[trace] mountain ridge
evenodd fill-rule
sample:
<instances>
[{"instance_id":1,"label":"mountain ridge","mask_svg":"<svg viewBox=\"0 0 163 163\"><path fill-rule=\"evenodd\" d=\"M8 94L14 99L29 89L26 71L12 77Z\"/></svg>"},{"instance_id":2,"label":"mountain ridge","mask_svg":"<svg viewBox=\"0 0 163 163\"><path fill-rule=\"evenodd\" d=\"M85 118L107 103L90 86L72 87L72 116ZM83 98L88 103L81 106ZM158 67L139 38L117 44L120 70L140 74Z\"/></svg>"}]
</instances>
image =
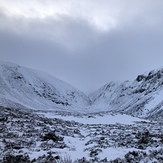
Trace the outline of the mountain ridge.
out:
<instances>
[{"instance_id":1,"label":"mountain ridge","mask_svg":"<svg viewBox=\"0 0 163 163\"><path fill-rule=\"evenodd\" d=\"M95 91L91 96L91 100L92 100L98 105L103 104L103 106L108 109L104 110L117 111L122 112L128 114L140 117L152 117L159 118L160 112L163 116L162 111L163 103L163 99L161 98L163 94L163 68L160 68L162 69L153 70L148 73L142 74L143 75L138 75L136 79L133 81L126 81L122 83L118 84L114 82L109 83L103 86L98 90Z\"/></svg>"},{"instance_id":2,"label":"mountain ridge","mask_svg":"<svg viewBox=\"0 0 163 163\"><path fill-rule=\"evenodd\" d=\"M60 107L64 109L66 105L66 107L71 108L70 107L74 109L73 107L80 106L84 108L89 103L89 99L84 93L80 91L68 84L58 79L39 71L26 68L18 65L5 62L0 62L0 73L1 71L0 79L0 83L1 91L0 95L1 99L4 99L15 102L30 108L37 109L55 109L60 108Z\"/></svg>"},{"instance_id":3,"label":"mountain ridge","mask_svg":"<svg viewBox=\"0 0 163 163\"><path fill-rule=\"evenodd\" d=\"M43 72L23 67L16 64L0 61L0 86L1 90L0 95L0 105L3 106L10 107L27 108L39 110L49 109L54 110L58 110L86 112L98 112L103 111L119 113L123 113L139 117L156 119L160 119L163 115L163 68L153 70L137 76L134 81L115 82L111 82L106 84L100 88L90 94L89 97L79 90L75 88L69 84L47 74Z\"/></svg>"}]
</instances>

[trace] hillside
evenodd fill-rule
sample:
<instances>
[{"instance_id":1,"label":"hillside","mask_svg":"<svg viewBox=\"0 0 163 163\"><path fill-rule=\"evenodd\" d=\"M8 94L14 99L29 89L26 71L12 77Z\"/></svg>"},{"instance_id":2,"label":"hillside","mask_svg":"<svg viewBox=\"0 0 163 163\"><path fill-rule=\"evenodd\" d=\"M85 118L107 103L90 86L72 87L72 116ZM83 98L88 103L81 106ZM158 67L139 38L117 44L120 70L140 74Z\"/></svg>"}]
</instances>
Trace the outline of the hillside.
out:
<instances>
[{"instance_id":1,"label":"hillside","mask_svg":"<svg viewBox=\"0 0 163 163\"><path fill-rule=\"evenodd\" d=\"M90 102L88 97L85 94L68 84L45 73L34 70L27 68L21 67L15 64L0 61L0 89L1 87L0 96L0 105L2 106L20 108L24 107L32 109L41 109L45 110L50 109L52 110L65 109L68 111L71 110L71 111L75 110L75 111L83 109L83 112L85 107L85 106L89 105Z\"/></svg>"},{"instance_id":2,"label":"hillside","mask_svg":"<svg viewBox=\"0 0 163 163\"><path fill-rule=\"evenodd\" d=\"M0 62L0 153L0 162L5 163L21 162L28 163L64 163L92 163L96 162L100 163L131 162L162 162L163 154L163 130L162 125L163 109L163 69L155 70L136 77L134 81L126 81L121 83L113 82L108 83L89 95L88 97L82 92L68 84L45 73L27 68L21 67L15 64Z\"/></svg>"},{"instance_id":3,"label":"hillside","mask_svg":"<svg viewBox=\"0 0 163 163\"><path fill-rule=\"evenodd\" d=\"M121 112L132 115L140 117L157 118L157 119L162 117L163 115L163 69L157 69L159 70L154 70L142 75L138 75L136 79L133 81L126 81L122 83L111 82L103 86L99 89L92 93L91 92L90 98L93 103L92 108L95 112L96 111L100 108L106 111Z\"/></svg>"},{"instance_id":4,"label":"hillside","mask_svg":"<svg viewBox=\"0 0 163 163\"><path fill-rule=\"evenodd\" d=\"M38 110L62 110L73 112L88 113L97 112L104 112L123 113L139 117L161 120L163 115L163 68L151 71L147 73L137 76L134 81L126 81L121 83L115 82L111 82L103 86L99 89L87 96L82 92L70 85L45 73L31 69L22 67L15 64L0 61L0 66L0 105L6 107L22 108L26 108Z\"/></svg>"}]
</instances>

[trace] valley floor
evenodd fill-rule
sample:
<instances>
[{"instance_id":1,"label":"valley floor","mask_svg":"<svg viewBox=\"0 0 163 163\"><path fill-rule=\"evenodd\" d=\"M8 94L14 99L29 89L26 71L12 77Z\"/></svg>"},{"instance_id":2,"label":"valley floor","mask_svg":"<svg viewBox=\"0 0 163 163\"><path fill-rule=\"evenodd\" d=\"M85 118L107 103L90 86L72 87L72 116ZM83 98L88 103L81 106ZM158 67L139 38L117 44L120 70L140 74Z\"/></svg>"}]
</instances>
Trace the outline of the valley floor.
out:
<instances>
[{"instance_id":1,"label":"valley floor","mask_svg":"<svg viewBox=\"0 0 163 163\"><path fill-rule=\"evenodd\" d=\"M148 162L163 162L163 125L159 122L153 122L125 115L117 115L106 113L83 114L63 112L41 111L24 110L0 107L0 162L5 163L16 162L31 162L35 163L56 162L74 162L78 163L97 162L123 163Z\"/></svg>"}]
</instances>

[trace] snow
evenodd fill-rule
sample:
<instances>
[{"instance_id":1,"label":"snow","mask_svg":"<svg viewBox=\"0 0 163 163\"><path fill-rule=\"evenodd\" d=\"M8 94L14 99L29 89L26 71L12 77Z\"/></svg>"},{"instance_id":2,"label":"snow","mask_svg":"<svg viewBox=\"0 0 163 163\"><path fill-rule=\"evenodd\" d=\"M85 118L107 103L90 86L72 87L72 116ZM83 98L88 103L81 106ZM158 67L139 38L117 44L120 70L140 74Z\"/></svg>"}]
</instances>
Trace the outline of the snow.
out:
<instances>
[{"instance_id":1,"label":"snow","mask_svg":"<svg viewBox=\"0 0 163 163\"><path fill-rule=\"evenodd\" d=\"M21 107L37 110L60 110L74 112L88 113L106 111L119 112L139 117L144 117L149 116L148 114L152 110L152 114L158 114L158 109L153 110L158 104L163 105L163 104L160 104L163 93L163 85L161 84L163 81L163 76L162 71L158 70L152 71L152 75L150 76L147 74L143 76L148 76L148 80L144 79L140 82L136 81L115 82L111 82L103 86L99 89L89 95L88 97L82 92L70 85L43 72L19 66L18 65L0 61L0 86L1 90L0 95L0 105L8 107L23 108ZM100 118L101 123L106 123L107 119L103 122ZM126 124L125 119L121 120ZM92 118L92 122L88 123L94 123ZM81 122L80 118L78 122Z\"/></svg>"},{"instance_id":2,"label":"snow","mask_svg":"<svg viewBox=\"0 0 163 163\"><path fill-rule=\"evenodd\" d=\"M64 157L65 154L66 156L66 154L72 157L70 158L74 161L80 158L82 157L80 156L88 158L89 157L89 153L90 152L86 151L87 152L83 151L85 147L86 140L81 141L80 139L76 138L69 137L65 137L65 140L64 140L68 146L71 148L62 150L59 151L62 156Z\"/></svg>"},{"instance_id":3,"label":"snow","mask_svg":"<svg viewBox=\"0 0 163 163\"><path fill-rule=\"evenodd\" d=\"M74 161L82 157L84 157L88 159L92 158L89 155L89 151L83 151L83 150L85 147L85 143L87 142L86 140L82 141L78 140L79 139L68 137L70 138L66 138L65 142L70 144L71 146L72 147L68 150L66 149L62 150L61 150L57 153L61 153L59 154L64 157L66 155L72 156L71 157L72 161ZM126 153L130 151L134 151L136 149L132 148L118 148L110 147L112 148L107 148L102 150L102 152L97 156L102 159L107 158L109 160L115 159L119 157L119 158L123 158Z\"/></svg>"},{"instance_id":4,"label":"snow","mask_svg":"<svg viewBox=\"0 0 163 163\"><path fill-rule=\"evenodd\" d=\"M73 121L87 125L100 124L105 125L121 123L120 124L130 125L135 123L136 122L140 122L144 121L149 122L149 121L134 117L126 115L119 114L117 115L103 115L101 116L97 115L90 118L88 118L89 116L76 117L74 116L64 116L54 113L50 112L52 113L46 112L48 113L39 113L39 115L44 116L51 119L56 118L57 118L68 121ZM89 151L84 151L85 145L87 141L91 138L88 135L88 131L81 130L80 133L86 137L84 139L80 138L68 137L67 135L64 139L64 142L69 146L68 150L67 148L59 150L58 149L59 154L63 156L63 157L67 155L70 156L73 161L77 160L79 158L84 157L90 160ZM116 159L118 157L123 158L126 153L135 149L133 148L121 148L111 147L109 148L103 149L102 152L97 156L101 158L101 159L108 158L108 160L112 159ZM92 147L96 144L92 144L88 146L91 147Z\"/></svg>"},{"instance_id":5,"label":"snow","mask_svg":"<svg viewBox=\"0 0 163 163\"><path fill-rule=\"evenodd\" d=\"M46 154L47 154L47 152L42 150L38 152L36 151L32 151L29 155L31 160L35 158L39 158L38 157L43 155ZM24 151L25 153L25 150ZM28 150L27 149L27 151L28 151Z\"/></svg>"},{"instance_id":6,"label":"snow","mask_svg":"<svg viewBox=\"0 0 163 163\"><path fill-rule=\"evenodd\" d=\"M148 111L149 111L155 107L160 103L163 101L163 90L161 90L161 91L155 94L154 93L153 100L151 101L147 104L145 109Z\"/></svg>"},{"instance_id":7,"label":"snow","mask_svg":"<svg viewBox=\"0 0 163 163\"><path fill-rule=\"evenodd\" d=\"M144 121L148 122L150 121L146 120L135 117L123 114L122 116L122 114L112 115L95 116L94 117L84 116L81 117L67 116L58 115L54 113L40 113L42 114L46 117L51 118L57 118L69 121L73 121L84 124L114 124L118 123L123 124L134 124L136 122Z\"/></svg>"},{"instance_id":8,"label":"snow","mask_svg":"<svg viewBox=\"0 0 163 163\"><path fill-rule=\"evenodd\" d=\"M88 97L82 92L62 81L44 73L34 70L22 67L17 65L4 62L0 62L0 86L1 90L0 95L0 105L12 108L30 108L35 109L34 113L38 114L39 116L50 119L53 125L45 124L46 120L42 122L43 126L36 126L30 125L36 130L44 132L43 125L47 129L52 130L56 128L63 130L62 132L64 139L63 143L67 145L64 149L55 147L50 150L58 153L63 156L70 156L73 161L79 159L77 158L85 157L89 160L91 158L90 154L92 149L99 149L103 151L97 154L100 159L108 158L108 160L120 157L122 158L128 151L138 150L139 149L137 145L138 138L132 132L136 132L133 127L137 127L137 130L142 133L148 127L149 132L153 131L154 141L149 142L148 146L152 149L157 147L160 142L159 132L163 130L159 125L153 129L153 124L148 123L150 121L135 117L133 116L145 117L152 110L152 114L156 114L157 108L160 111L163 105L163 83L163 75L158 79L157 71L153 71L153 76L146 80L139 82L136 81L132 82L126 81L122 83L111 82L102 87L98 90L94 92ZM47 154L47 151L40 147L41 144L40 139L36 139L38 135L35 135L36 145L35 144L36 150L24 148L23 151L29 154L31 159ZM6 128L11 128L13 129L12 133L15 133L15 128L8 122ZM18 135L19 137L23 137L23 128ZM117 144L117 137L120 143L126 143L125 146ZM45 143L47 145L53 144L52 140ZM0 150L5 147L0 141ZM121 135L125 135L124 140L121 139ZM14 142L16 138L12 138L10 142ZM69 129L69 133L63 133ZM78 134L74 131L80 130ZM60 122L60 129L56 124L58 125ZM132 143L128 142L128 137ZM146 152L151 149L146 148ZM17 125L17 130L21 130L20 129ZM74 125L73 121L78 123ZM63 105L66 103L70 105ZM61 124L60 119L63 120ZM134 146L136 148L130 148ZM105 139L100 139L102 137Z\"/></svg>"},{"instance_id":9,"label":"snow","mask_svg":"<svg viewBox=\"0 0 163 163\"><path fill-rule=\"evenodd\" d=\"M118 157L124 159L124 156L130 151L144 151L150 154L150 150L158 150L162 148L162 144L160 138L162 131L162 127L158 124L154 123L130 116L123 114L115 114L113 115L104 113L80 114L75 114L64 112L51 112L46 111L25 112L24 110L14 109L16 110L2 108L1 115L8 115L9 122L4 124L4 128L5 132L0 135L6 139L4 143L0 143L1 147L0 150L4 151L8 142L18 143L18 147L24 147L20 150L16 150L12 151L16 154L20 154L27 153L31 160L40 156L46 155L47 156L49 152L54 156L70 157L74 161L80 159L84 157L88 160L94 159L96 156L100 161L107 157L107 160L112 160ZM141 143L144 149L140 148L139 140L141 140L141 135L139 138L138 133L144 134L147 130L152 137L147 144ZM44 140L43 137L50 132L54 132L55 135L64 139L56 141L52 139ZM14 132L17 136L13 136ZM73 123L76 122L81 122L79 123Z\"/></svg>"},{"instance_id":10,"label":"snow","mask_svg":"<svg viewBox=\"0 0 163 163\"><path fill-rule=\"evenodd\" d=\"M109 160L113 160L117 158L123 158L126 153L130 151L134 151L136 149L132 148L106 148L108 149L103 149L103 150L99 155L99 157L104 159L106 156L108 159Z\"/></svg>"},{"instance_id":11,"label":"snow","mask_svg":"<svg viewBox=\"0 0 163 163\"><path fill-rule=\"evenodd\" d=\"M38 71L23 67L18 66L18 65L0 61L0 86L1 90L0 95L0 99L5 99L1 102L3 100L0 100L1 105L4 106L9 106L9 104L14 106L16 102L17 103L27 108L38 110L37 109L47 110L49 109L58 110L62 109L73 110L81 110L85 108L89 103L89 98L83 93L67 83L53 77L43 72Z\"/></svg>"}]
</instances>

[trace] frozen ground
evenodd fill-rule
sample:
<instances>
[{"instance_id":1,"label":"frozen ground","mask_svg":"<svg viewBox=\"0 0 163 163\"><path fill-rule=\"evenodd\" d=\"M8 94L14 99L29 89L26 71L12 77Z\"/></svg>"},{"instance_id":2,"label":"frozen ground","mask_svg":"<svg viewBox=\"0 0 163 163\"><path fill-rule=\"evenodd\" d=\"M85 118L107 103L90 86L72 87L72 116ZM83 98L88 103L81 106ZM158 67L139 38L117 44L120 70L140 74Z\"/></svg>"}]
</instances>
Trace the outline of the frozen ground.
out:
<instances>
[{"instance_id":1,"label":"frozen ground","mask_svg":"<svg viewBox=\"0 0 163 163\"><path fill-rule=\"evenodd\" d=\"M40 113L46 116L44 117L53 118L57 118L69 121L73 121L72 120L79 123L86 124L114 124L118 123L123 124L134 124L136 122L144 121L149 122L149 121L135 117L123 114L113 115L115 114L110 114L102 115L104 114L90 115L83 115L76 117L75 117L71 115L65 115L67 116L63 115L57 114L55 112L53 113L48 112L44 113Z\"/></svg>"},{"instance_id":2,"label":"frozen ground","mask_svg":"<svg viewBox=\"0 0 163 163\"><path fill-rule=\"evenodd\" d=\"M0 158L1 162L5 163L5 160L13 159L17 156L25 157L23 158L27 160L23 162L37 162L44 163L50 159L52 160L47 162L55 162L60 160L65 157L73 162L79 163L82 162L115 162L118 160L125 163L128 162L148 162L152 161L161 162L163 157L163 128L161 123L153 122L148 121L125 115L116 115L99 113L86 115L69 113L67 112L48 112L36 111L38 112L6 108L0 108Z\"/></svg>"}]
</instances>

